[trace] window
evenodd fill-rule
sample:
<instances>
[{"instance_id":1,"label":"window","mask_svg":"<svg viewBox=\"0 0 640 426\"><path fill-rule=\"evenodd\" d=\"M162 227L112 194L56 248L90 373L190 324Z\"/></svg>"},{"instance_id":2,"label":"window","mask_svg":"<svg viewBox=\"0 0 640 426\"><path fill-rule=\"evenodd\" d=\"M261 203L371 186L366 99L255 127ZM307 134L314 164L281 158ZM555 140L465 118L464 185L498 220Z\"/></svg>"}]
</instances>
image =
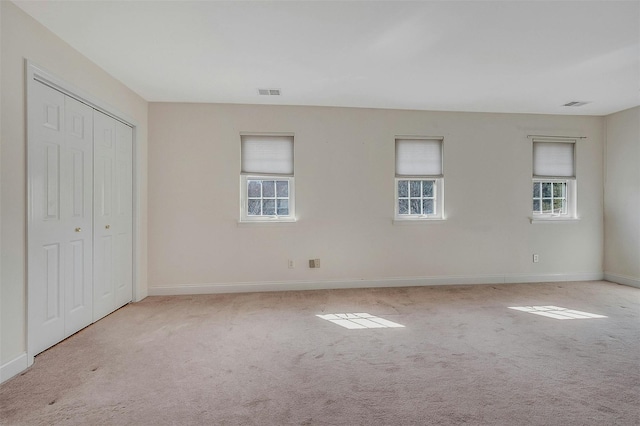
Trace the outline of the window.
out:
<instances>
[{"instance_id":1,"label":"window","mask_svg":"<svg viewBox=\"0 0 640 426\"><path fill-rule=\"evenodd\" d=\"M576 192L575 171L575 139L568 139L559 141L555 139L533 139L533 174L532 209L534 218L572 218L576 216L575 209Z\"/></svg>"},{"instance_id":2,"label":"window","mask_svg":"<svg viewBox=\"0 0 640 426\"><path fill-rule=\"evenodd\" d=\"M443 218L443 195L442 138L404 138L396 140L396 188L395 219L402 220L439 219Z\"/></svg>"},{"instance_id":3,"label":"window","mask_svg":"<svg viewBox=\"0 0 640 426\"><path fill-rule=\"evenodd\" d=\"M258 221L274 221L278 222L295 221L293 149L293 136L285 135L241 135L241 221L245 222Z\"/></svg>"},{"instance_id":4,"label":"window","mask_svg":"<svg viewBox=\"0 0 640 426\"><path fill-rule=\"evenodd\" d=\"M534 180L533 185L533 214L540 214L566 215L568 213L567 198L567 181L559 180Z\"/></svg>"}]
</instances>

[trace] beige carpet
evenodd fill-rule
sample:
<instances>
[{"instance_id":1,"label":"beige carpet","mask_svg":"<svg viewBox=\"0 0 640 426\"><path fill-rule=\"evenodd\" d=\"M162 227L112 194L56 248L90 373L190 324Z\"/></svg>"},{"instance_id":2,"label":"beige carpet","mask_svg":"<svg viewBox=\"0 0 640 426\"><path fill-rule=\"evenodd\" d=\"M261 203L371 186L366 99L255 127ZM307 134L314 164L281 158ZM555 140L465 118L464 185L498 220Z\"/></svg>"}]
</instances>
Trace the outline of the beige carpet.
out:
<instances>
[{"instance_id":1,"label":"beige carpet","mask_svg":"<svg viewBox=\"0 0 640 426\"><path fill-rule=\"evenodd\" d=\"M116 312L36 357L33 368L0 386L0 422L4 425L74 424L191 425L640 425L640 290L604 282L370 289L169 297L151 297ZM315 316L319 314L365 312L406 326L401 328L347 329ZM509 306L551 305L608 316L604 318L561 320L513 310Z\"/></svg>"}]
</instances>

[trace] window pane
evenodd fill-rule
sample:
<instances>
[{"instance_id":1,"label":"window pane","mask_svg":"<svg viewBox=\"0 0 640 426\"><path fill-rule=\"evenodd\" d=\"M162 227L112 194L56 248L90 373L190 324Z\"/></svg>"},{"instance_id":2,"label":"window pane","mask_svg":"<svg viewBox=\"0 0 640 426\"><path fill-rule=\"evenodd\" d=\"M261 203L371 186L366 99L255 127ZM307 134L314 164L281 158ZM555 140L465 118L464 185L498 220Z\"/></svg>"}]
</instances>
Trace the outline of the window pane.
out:
<instances>
[{"instance_id":1,"label":"window pane","mask_svg":"<svg viewBox=\"0 0 640 426\"><path fill-rule=\"evenodd\" d=\"M275 197L275 182L273 181L262 181L263 197Z\"/></svg>"},{"instance_id":2,"label":"window pane","mask_svg":"<svg viewBox=\"0 0 640 426\"><path fill-rule=\"evenodd\" d=\"M423 188L423 197L433 197L434 189L434 181L424 181L422 182Z\"/></svg>"},{"instance_id":3,"label":"window pane","mask_svg":"<svg viewBox=\"0 0 640 426\"><path fill-rule=\"evenodd\" d=\"M247 214L250 215L260 215L261 213L261 201L259 200L250 200L252 199L248 200L248 210Z\"/></svg>"},{"instance_id":4,"label":"window pane","mask_svg":"<svg viewBox=\"0 0 640 426\"><path fill-rule=\"evenodd\" d=\"M284 199L280 199L278 200L277 201L277 214L283 216L289 215L288 200Z\"/></svg>"},{"instance_id":5,"label":"window pane","mask_svg":"<svg viewBox=\"0 0 640 426\"><path fill-rule=\"evenodd\" d=\"M404 180L400 180L399 182L398 180L398 197L408 197L408 181Z\"/></svg>"},{"instance_id":6,"label":"window pane","mask_svg":"<svg viewBox=\"0 0 640 426\"><path fill-rule=\"evenodd\" d=\"M263 211L262 215L275 215L275 200L263 200L263 205L262 203Z\"/></svg>"},{"instance_id":7,"label":"window pane","mask_svg":"<svg viewBox=\"0 0 640 426\"><path fill-rule=\"evenodd\" d=\"M289 182L287 181L276 181L276 189L277 197L288 198L289 194Z\"/></svg>"},{"instance_id":8,"label":"window pane","mask_svg":"<svg viewBox=\"0 0 640 426\"><path fill-rule=\"evenodd\" d=\"M253 180L249 180L248 183L248 197L252 197L259 198L261 195L261 181Z\"/></svg>"},{"instance_id":9,"label":"window pane","mask_svg":"<svg viewBox=\"0 0 640 426\"><path fill-rule=\"evenodd\" d=\"M241 214L241 221L248 220L268 220L281 218L285 221L293 218L295 210L291 185L294 178L280 177L259 177L255 176L246 178L244 191L241 195L243 200L244 210Z\"/></svg>"},{"instance_id":10,"label":"window pane","mask_svg":"<svg viewBox=\"0 0 640 426\"><path fill-rule=\"evenodd\" d=\"M410 181L410 196L413 197L420 197L421 189L421 182L419 181Z\"/></svg>"},{"instance_id":11,"label":"window pane","mask_svg":"<svg viewBox=\"0 0 640 426\"><path fill-rule=\"evenodd\" d=\"M533 183L533 209L534 213L545 214L553 214L566 215L568 212L567 195L569 189L566 181L537 181Z\"/></svg>"},{"instance_id":12,"label":"window pane","mask_svg":"<svg viewBox=\"0 0 640 426\"><path fill-rule=\"evenodd\" d=\"M536 198L540 198L540 183L538 182L534 182L533 185L533 197Z\"/></svg>"},{"instance_id":13,"label":"window pane","mask_svg":"<svg viewBox=\"0 0 640 426\"><path fill-rule=\"evenodd\" d=\"M554 213L558 214L563 213L564 213L564 204L565 204L563 199L554 199Z\"/></svg>"},{"instance_id":14,"label":"window pane","mask_svg":"<svg viewBox=\"0 0 640 426\"><path fill-rule=\"evenodd\" d=\"M409 212L409 201L406 199L400 199L399 202L399 214L408 214Z\"/></svg>"},{"instance_id":15,"label":"window pane","mask_svg":"<svg viewBox=\"0 0 640 426\"><path fill-rule=\"evenodd\" d=\"M566 184L564 183L554 183L553 188L553 196L556 197L560 198L561 197L565 197L565 195L564 188Z\"/></svg>"},{"instance_id":16,"label":"window pane","mask_svg":"<svg viewBox=\"0 0 640 426\"><path fill-rule=\"evenodd\" d=\"M421 203L420 199L412 199L410 200L411 214L421 214Z\"/></svg>"},{"instance_id":17,"label":"window pane","mask_svg":"<svg viewBox=\"0 0 640 426\"><path fill-rule=\"evenodd\" d=\"M423 214L433 214L434 212L434 200L430 199L426 199L428 200L423 200Z\"/></svg>"}]
</instances>

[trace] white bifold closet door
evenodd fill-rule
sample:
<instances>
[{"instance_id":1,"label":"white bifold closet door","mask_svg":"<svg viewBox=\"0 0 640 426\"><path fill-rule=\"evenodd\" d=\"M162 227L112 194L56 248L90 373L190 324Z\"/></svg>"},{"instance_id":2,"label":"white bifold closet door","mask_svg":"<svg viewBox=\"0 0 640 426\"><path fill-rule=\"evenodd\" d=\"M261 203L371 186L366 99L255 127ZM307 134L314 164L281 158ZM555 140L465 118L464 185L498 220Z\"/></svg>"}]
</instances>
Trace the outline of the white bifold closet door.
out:
<instances>
[{"instance_id":1,"label":"white bifold closet door","mask_svg":"<svg viewBox=\"0 0 640 426\"><path fill-rule=\"evenodd\" d=\"M32 353L38 353L91 323L93 318L92 287L92 227L93 109L41 83L36 83L34 87L33 102L29 102L28 110L29 128L29 206L28 257L29 339Z\"/></svg>"},{"instance_id":2,"label":"white bifold closet door","mask_svg":"<svg viewBox=\"0 0 640 426\"><path fill-rule=\"evenodd\" d=\"M29 191L28 246L28 333L30 354L35 355L126 304L132 300L133 268L132 226L133 208L133 133L132 128L36 80L31 86L28 102L28 171Z\"/></svg>"},{"instance_id":3,"label":"white bifold closet door","mask_svg":"<svg viewBox=\"0 0 640 426\"><path fill-rule=\"evenodd\" d=\"M126 304L132 300L133 253L132 242L132 202L133 198L132 187L132 128L98 111L94 111L94 246L94 320L97 320Z\"/></svg>"}]
</instances>

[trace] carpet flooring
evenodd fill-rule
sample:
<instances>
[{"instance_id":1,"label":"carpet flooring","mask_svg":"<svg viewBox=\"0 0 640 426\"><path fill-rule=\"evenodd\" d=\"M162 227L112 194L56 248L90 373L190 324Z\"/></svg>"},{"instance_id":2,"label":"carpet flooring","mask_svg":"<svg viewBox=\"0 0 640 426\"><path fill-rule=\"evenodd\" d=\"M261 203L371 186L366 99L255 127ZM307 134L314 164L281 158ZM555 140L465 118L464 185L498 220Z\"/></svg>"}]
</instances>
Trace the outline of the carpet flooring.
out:
<instances>
[{"instance_id":1,"label":"carpet flooring","mask_svg":"<svg viewBox=\"0 0 640 426\"><path fill-rule=\"evenodd\" d=\"M164 297L151 297L121 309L37 356L33 367L0 386L0 424L6 425L544 425L640 425L640 290L601 281L564 283L359 289ZM368 313L405 327L349 329L316 316L341 313ZM606 318L558 319L508 308L520 306L554 306L601 315Z\"/></svg>"}]
</instances>

